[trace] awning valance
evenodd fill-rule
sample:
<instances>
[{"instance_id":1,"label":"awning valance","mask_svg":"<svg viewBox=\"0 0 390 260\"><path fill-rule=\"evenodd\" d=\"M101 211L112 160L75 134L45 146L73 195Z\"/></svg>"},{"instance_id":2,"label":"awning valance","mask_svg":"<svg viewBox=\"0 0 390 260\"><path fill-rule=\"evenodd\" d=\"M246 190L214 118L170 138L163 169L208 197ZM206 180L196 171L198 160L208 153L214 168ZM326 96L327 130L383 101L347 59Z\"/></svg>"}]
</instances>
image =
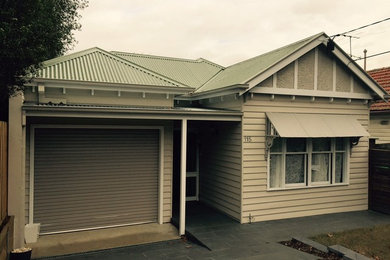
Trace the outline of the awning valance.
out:
<instances>
[{"instance_id":1,"label":"awning valance","mask_svg":"<svg viewBox=\"0 0 390 260\"><path fill-rule=\"evenodd\" d=\"M369 134L361 124L355 119L350 116L340 115L314 114L279 113L270 112L266 113L268 118L280 136L281 137L285 137L296 138L300 137L307 138L336 137L356 137L369 136Z\"/></svg>"}]
</instances>

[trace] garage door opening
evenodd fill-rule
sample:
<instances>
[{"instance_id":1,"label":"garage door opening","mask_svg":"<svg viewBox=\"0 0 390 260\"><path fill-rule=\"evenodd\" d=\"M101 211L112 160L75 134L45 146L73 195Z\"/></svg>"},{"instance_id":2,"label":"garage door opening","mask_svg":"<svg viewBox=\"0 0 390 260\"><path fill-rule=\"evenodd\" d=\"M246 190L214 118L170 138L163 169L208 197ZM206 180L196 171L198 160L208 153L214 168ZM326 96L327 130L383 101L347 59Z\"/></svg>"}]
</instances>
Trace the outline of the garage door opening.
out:
<instances>
[{"instance_id":1,"label":"garage door opening","mask_svg":"<svg viewBox=\"0 0 390 260\"><path fill-rule=\"evenodd\" d=\"M32 144L34 148L33 155L33 207L29 208L33 214L30 218L30 223L40 223L40 234L47 234L146 223L158 223L159 203L160 142L160 136L159 129L110 129L88 128L35 128Z\"/></svg>"}]
</instances>

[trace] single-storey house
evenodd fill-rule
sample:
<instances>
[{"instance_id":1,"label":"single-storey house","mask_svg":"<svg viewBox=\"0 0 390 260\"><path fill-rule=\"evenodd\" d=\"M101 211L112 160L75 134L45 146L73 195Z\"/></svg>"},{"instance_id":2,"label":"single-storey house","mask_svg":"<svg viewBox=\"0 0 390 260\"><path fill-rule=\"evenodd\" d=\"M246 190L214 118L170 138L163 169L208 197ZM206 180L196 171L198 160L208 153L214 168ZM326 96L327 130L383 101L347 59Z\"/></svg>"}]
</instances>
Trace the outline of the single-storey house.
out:
<instances>
[{"instance_id":1,"label":"single-storey house","mask_svg":"<svg viewBox=\"0 0 390 260\"><path fill-rule=\"evenodd\" d=\"M370 108L370 118L369 133L371 134L371 138L375 138L375 144L390 144L390 104L389 102L390 100L387 96L387 102L379 100L372 104ZM368 71L367 73L382 87L388 92L388 95L390 95L390 67L385 67Z\"/></svg>"},{"instance_id":2,"label":"single-storey house","mask_svg":"<svg viewBox=\"0 0 390 260\"><path fill-rule=\"evenodd\" d=\"M9 214L15 216L15 246L23 245L25 238L41 235L146 223L169 223L176 208L179 216L179 234L185 234L185 201L198 200L242 223L246 223L330 213L364 210L368 209L368 143L369 105L373 100L385 98L386 92L338 46L324 32L228 67L221 66L202 58L195 60L110 51L94 48L45 61L39 75L26 86L24 93L10 99L9 136Z\"/></svg>"}]
</instances>

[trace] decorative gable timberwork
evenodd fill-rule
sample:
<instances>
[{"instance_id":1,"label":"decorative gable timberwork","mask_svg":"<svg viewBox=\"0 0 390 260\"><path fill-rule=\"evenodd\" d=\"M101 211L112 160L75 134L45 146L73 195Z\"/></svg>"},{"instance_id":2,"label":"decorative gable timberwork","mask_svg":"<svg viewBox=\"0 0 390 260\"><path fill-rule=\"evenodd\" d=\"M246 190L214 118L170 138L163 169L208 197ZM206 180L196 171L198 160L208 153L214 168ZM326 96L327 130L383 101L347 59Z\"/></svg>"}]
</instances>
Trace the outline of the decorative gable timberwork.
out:
<instances>
[{"instance_id":1,"label":"decorative gable timberwork","mask_svg":"<svg viewBox=\"0 0 390 260\"><path fill-rule=\"evenodd\" d=\"M297 95L319 97L350 98L359 99L372 99L368 88L354 75L355 74L341 62L332 54L324 46L320 45L289 64L266 79L250 91L256 93L291 95Z\"/></svg>"}]
</instances>

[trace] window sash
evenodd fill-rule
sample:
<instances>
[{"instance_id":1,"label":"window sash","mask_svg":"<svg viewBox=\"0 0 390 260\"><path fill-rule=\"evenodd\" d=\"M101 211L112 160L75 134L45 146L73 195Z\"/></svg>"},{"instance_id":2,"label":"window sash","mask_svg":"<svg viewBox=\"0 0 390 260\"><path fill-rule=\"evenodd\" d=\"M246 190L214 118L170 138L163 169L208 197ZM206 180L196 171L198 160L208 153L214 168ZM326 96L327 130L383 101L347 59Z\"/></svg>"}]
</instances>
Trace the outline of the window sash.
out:
<instances>
[{"instance_id":1,"label":"window sash","mask_svg":"<svg viewBox=\"0 0 390 260\"><path fill-rule=\"evenodd\" d=\"M344 145L343 146L343 150L336 149L336 138L331 138L331 147L330 151L313 151L313 140L317 138L306 138L306 152L287 152L287 138L281 138L282 144L282 151L278 152L270 152L268 156L269 162L270 162L271 155L280 155L282 163L281 167L277 167L282 171L280 174L280 185L272 187L270 182L271 176L270 163L268 163L268 189L275 189L309 187L348 184L349 176L349 143L347 138L343 138ZM287 172L286 159L286 155L304 155L304 183L286 183L286 176ZM320 154L328 155L328 167L326 181L317 181L313 180L312 172L313 164L313 156ZM336 182L336 154L343 154L342 159L342 182Z\"/></svg>"}]
</instances>

